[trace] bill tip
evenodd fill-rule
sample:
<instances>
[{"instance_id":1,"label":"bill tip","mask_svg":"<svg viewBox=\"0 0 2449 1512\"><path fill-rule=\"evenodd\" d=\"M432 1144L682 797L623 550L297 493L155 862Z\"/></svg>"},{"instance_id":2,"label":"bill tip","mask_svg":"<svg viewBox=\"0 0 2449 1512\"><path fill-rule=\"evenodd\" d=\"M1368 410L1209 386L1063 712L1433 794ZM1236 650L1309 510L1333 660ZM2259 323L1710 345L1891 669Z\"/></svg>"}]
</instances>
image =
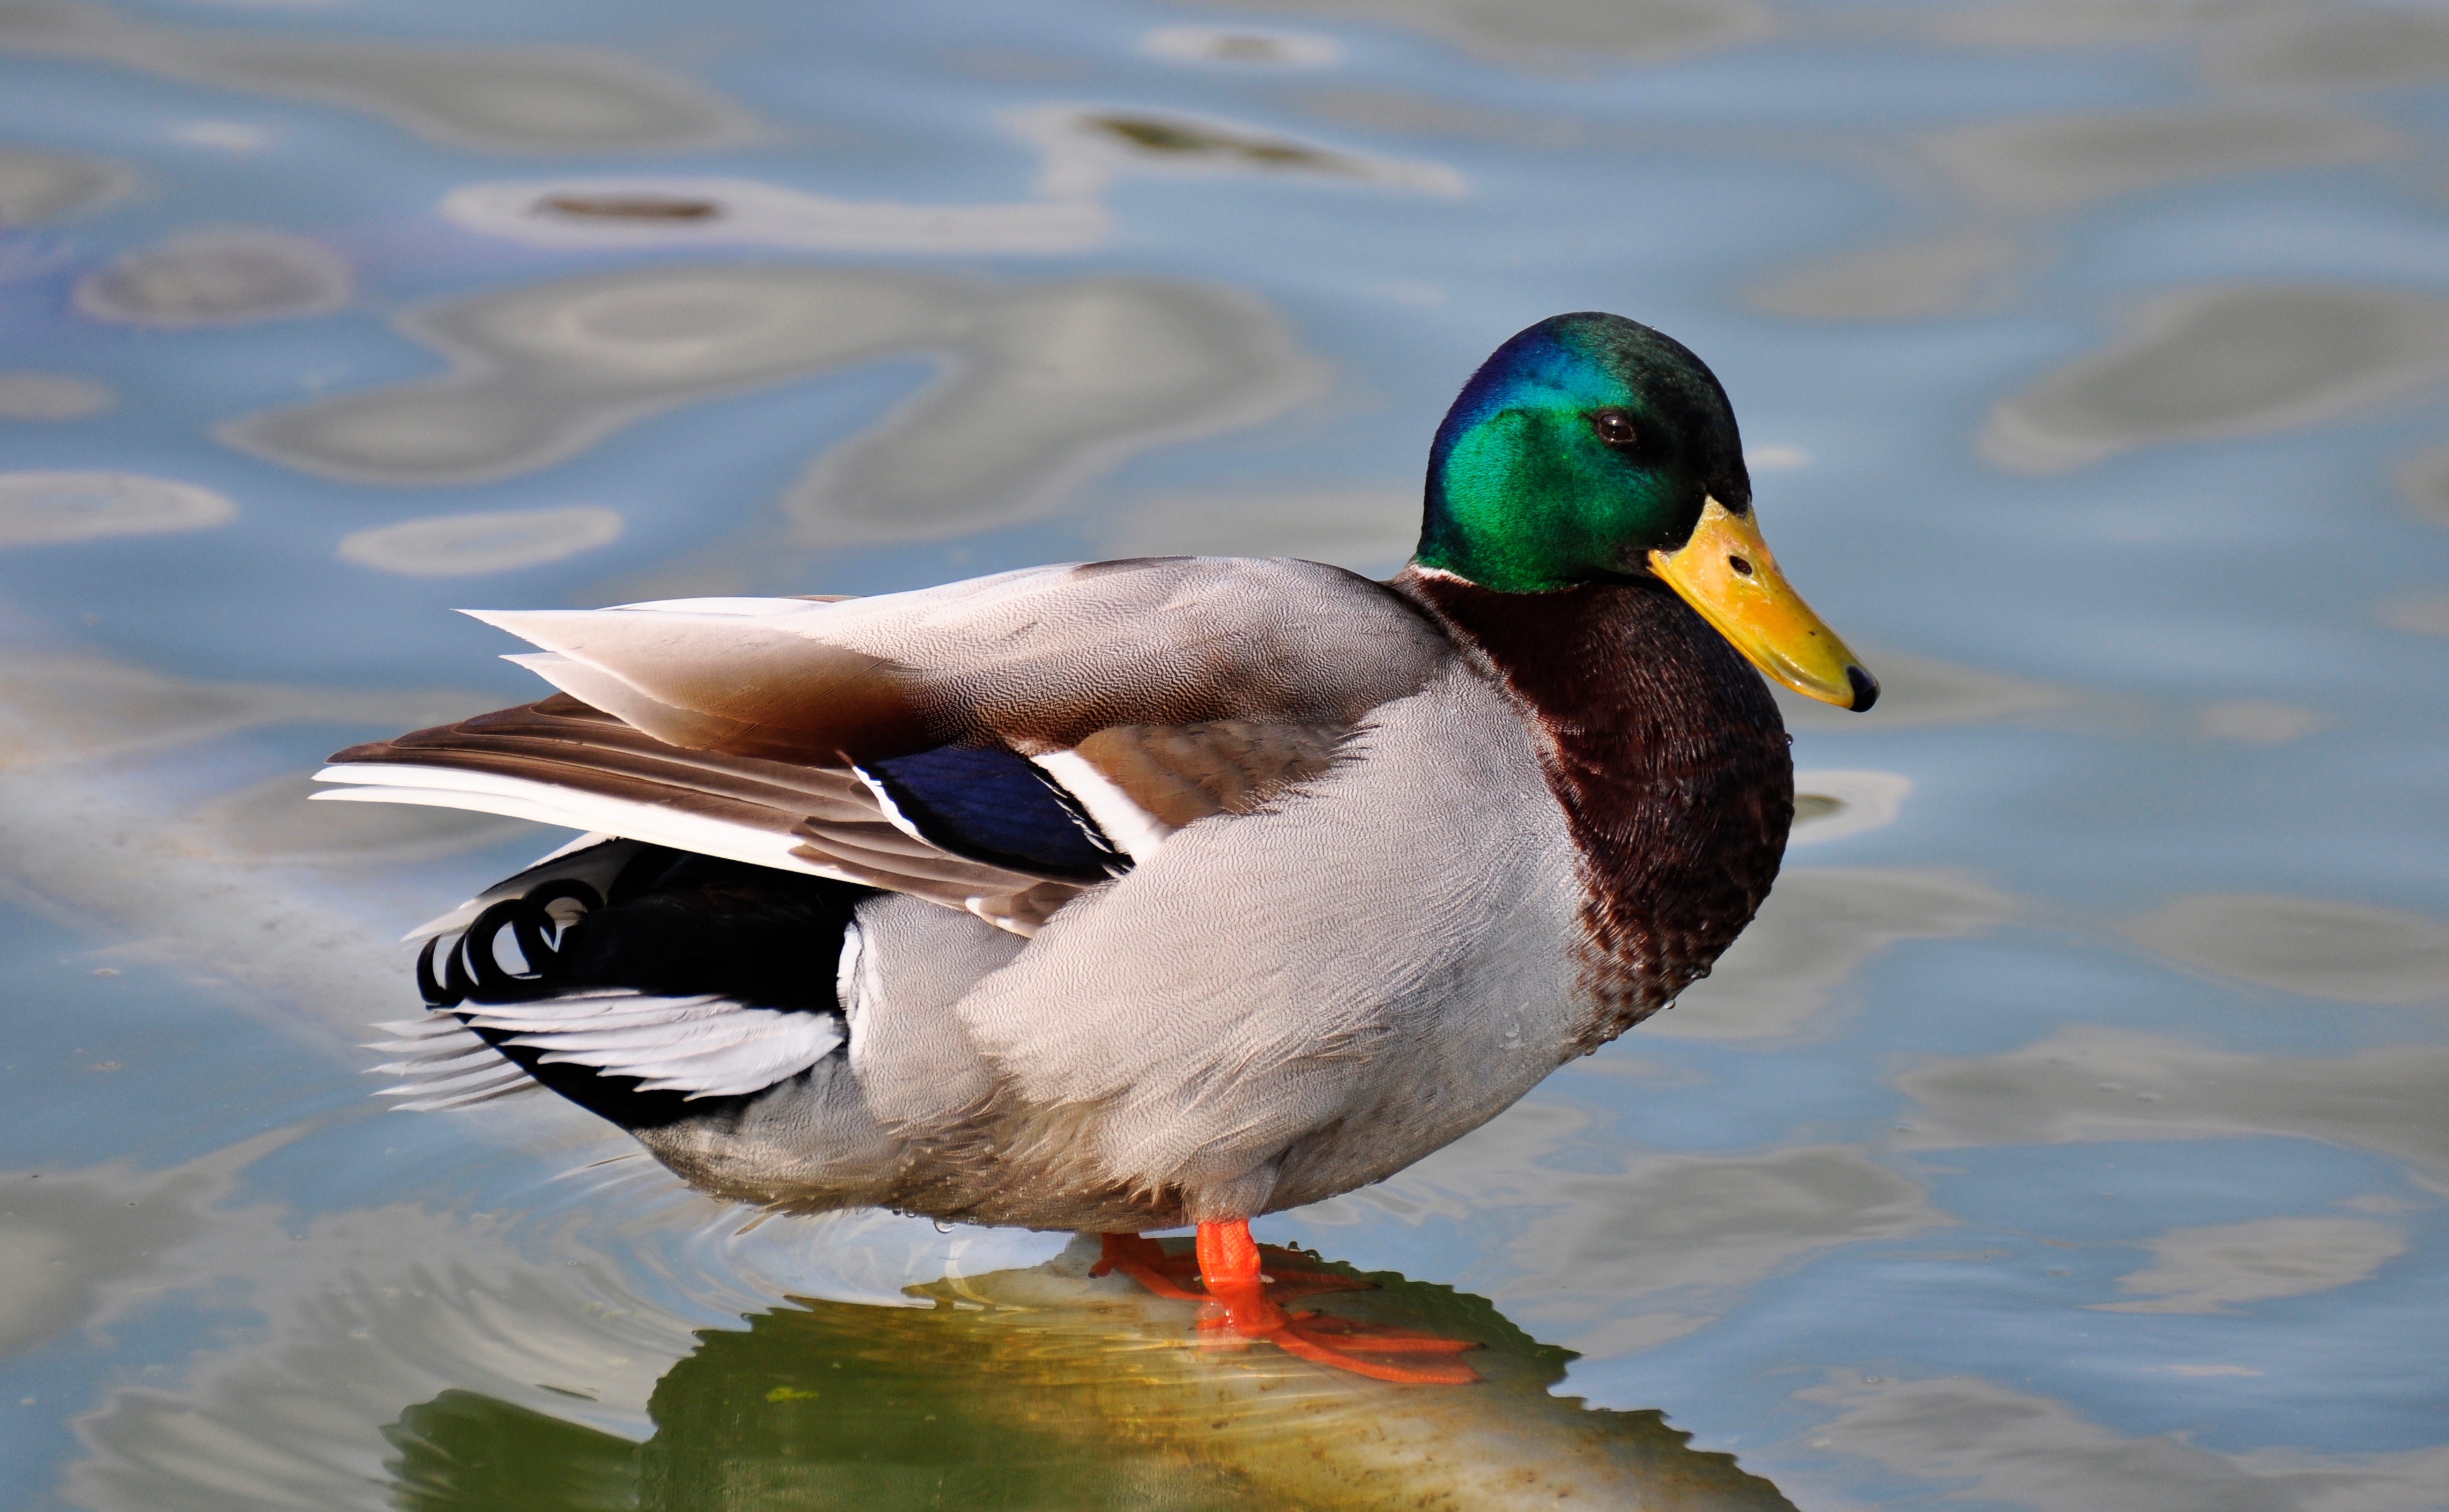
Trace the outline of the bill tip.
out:
<instances>
[{"instance_id":1,"label":"bill tip","mask_svg":"<svg viewBox=\"0 0 2449 1512\"><path fill-rule=\"evenodd\" d=\"M1849 665L1846 669L1847 678L1853 692L1853 701L1849 707L1854 712L1864 712L1872 708L1880 694L1880 684L1859 665Z\"/></svg>"}]
</instances>

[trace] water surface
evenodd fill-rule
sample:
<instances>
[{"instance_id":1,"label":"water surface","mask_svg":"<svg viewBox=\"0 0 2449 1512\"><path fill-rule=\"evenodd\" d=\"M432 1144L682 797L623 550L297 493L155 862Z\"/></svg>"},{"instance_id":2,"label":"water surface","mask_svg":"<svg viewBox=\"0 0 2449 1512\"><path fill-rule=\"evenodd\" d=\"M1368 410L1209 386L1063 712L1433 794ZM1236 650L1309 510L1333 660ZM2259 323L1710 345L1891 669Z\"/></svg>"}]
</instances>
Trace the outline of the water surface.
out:
<instances>
[{"instance_id":1,"label":"water surface","mask_svg":"<svg viewBox=\"0 0 2449 1512\"><path fill-rule=\"evenodd\" d=\"M2449 236L2441 218L2449 25L2435 9L2342 5L1282 0L836 8L0 2L0 1456L12 1506L115 1509L1504 1504L1497 1470L1561 1505L2401 1508L2449 1504ZM1646 320L1700 350L1733 394L1780 561L1888 683L1871 716L1790 707L1807 816L1768 909L1710 981L1483 1130L1386 1184L1260 1225L1386 1283L1351 1305L1482 1338L1489 1386L1407 1394L1186 1347L1187 1313L1078 1276L1062 1239L860 1214L762 1223L682 1190L606 1126L541 1096L442 1117L381 1113L361 1026L415 1008L398 934L560 840L514 822L296 801L324 751L532 695L460 607L588 605L688 592L876 592L1048 560L1183 550L1302 554L1383 572L1408 551L1427 438L1460 378L1506 334L1582 307Z\"/></svg>"}]
</instances>

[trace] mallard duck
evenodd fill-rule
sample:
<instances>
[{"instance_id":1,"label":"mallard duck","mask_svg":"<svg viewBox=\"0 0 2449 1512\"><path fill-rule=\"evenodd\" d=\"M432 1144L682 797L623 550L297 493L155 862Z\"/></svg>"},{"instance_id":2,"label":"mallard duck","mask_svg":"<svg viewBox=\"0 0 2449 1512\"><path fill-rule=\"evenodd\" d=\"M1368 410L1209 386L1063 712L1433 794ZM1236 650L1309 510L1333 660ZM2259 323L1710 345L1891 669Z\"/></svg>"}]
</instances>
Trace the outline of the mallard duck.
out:
<instances>
[{"instance_id":1,"label":"mallard duck","mask_svg":"<svg viewBox=\"0 0 2449 1512\"><path fill-rule=\"evenodd\" d=\"M1164 1291L1209 1297L1223 1328L1387 1380L1468 1380L1430 1339L1371 1335L1281 1304L1333 1282L1279 1259L1271 1291L1247 1222L1385 1178L1494 1116L1553 1071L1667 1005L1738 936L1771 888L1793 813L1789 740L1761 675L1839 707L1869 708L1878 684L1784 583L1757 529L1735 416L1714 375L1681 343L1622 317L1584 312L1549 319L1510 339L1472 376L1434 437L1417 553L1386 583L1308 561L1172 557L1043 567L873 598L713 598L476 615L538 649L512 658L559 690L541 701L337 753L319 797L485 809L588 833L432 925L416 973L431 1014L399 1028L408 1106L456 1107L538 1083L628 1130L665 1165L703 1191L791 1212L871 1205L948 1220L1103 1233L1105 1263ZM1195 1265L1139 1234L1195 1224Z\"/></svg>"}]
</instances>

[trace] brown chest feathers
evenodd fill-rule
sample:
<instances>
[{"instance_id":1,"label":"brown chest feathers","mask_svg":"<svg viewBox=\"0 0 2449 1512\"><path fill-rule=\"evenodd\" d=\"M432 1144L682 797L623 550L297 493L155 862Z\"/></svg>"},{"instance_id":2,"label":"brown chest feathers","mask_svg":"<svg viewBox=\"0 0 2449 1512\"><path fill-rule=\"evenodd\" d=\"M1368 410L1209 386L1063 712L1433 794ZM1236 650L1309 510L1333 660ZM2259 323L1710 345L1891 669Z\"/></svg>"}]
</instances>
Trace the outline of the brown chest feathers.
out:
<instances>
[{"instance_id":1,"label":"brown chest feathers","mask_svg":"<svg viewBox=\"0 0 2449 1512\"><path fill-rule=\"evenodd\" d=\"M1707 969L1756 913L1777 874L1793 814L1792 764L1782 720L1764 682L1729 645L1663 584L1648 579L1588 584L1542 594L1501 594L1457 579L1407 570L1392 585L1429 609L1466 648L1475 649L1522 707L1538 736L1546 778L1567 815L1585 888L1583 960L1587 981L1602 1008L1582 1049L1592 1049L1661 1008Z\"/></svg>"}]
</instances>

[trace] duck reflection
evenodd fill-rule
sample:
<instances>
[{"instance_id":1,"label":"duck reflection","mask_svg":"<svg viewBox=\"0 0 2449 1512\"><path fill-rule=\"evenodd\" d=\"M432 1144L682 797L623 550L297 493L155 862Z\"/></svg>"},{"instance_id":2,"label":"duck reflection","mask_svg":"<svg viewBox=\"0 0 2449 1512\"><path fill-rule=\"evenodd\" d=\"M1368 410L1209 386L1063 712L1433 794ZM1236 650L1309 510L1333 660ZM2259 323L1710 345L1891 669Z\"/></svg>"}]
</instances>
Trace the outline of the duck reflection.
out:
<instances>
[{"instance_id":1,"label":"duck reflection","mask_svg":"<svg viewBox=\"0 0 2449 1512\"><path fill-rule=\"evenodd\" d=\"M1407 1391L1263 1348L1225 1349L1199 1343L1198 1304L1158 1298L1122 1276L1096 1277L1097 1245L1085 1238L1047 1265L911 1288L921 1306L899 1308L803 1299L750 1319L746 1331L710 1331L660 1380L648 1405L656 1431L645 1444L476 1393L452 1390L407 1410L392 1427L395 1504L412 1512L544 1512L745 1506L1174 1507L1789 1508L1776 1488L1723 1454L1693 1451L1659 1412L1597 1410L1551 1394L1572 1352L1533 1341L1479 1297L1378 1272L1368 1286L1306 1303L1342 1318L1469 1339L1483 1386L1466 1391ZM1270 1250L1269 1264L1362 1281L1351 1268Z\"/></svg>"}]
</instances>

